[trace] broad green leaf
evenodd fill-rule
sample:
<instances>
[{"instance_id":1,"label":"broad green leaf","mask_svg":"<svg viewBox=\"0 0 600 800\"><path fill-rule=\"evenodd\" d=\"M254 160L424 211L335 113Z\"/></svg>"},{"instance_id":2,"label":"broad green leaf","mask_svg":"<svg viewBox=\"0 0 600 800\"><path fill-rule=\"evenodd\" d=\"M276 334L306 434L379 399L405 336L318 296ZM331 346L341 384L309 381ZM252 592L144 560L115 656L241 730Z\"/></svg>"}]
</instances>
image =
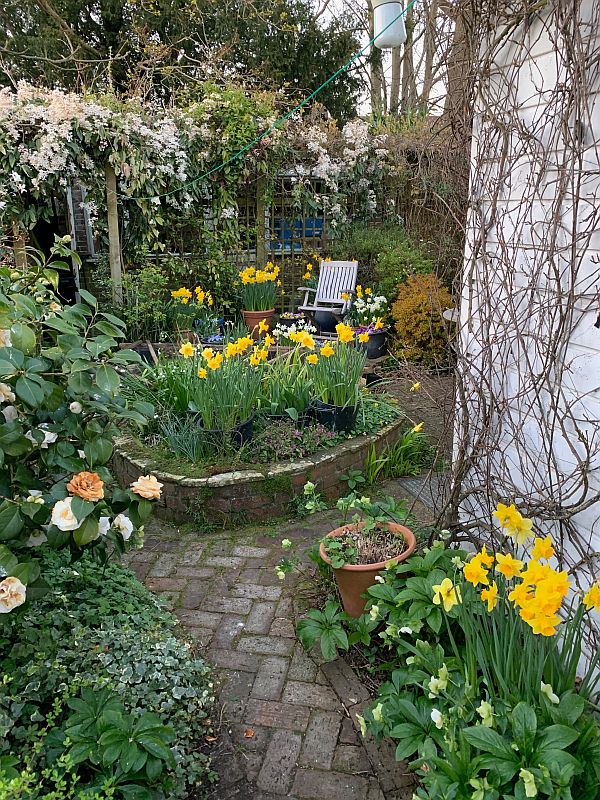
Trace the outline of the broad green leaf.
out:
<instances>
[{"instance_id":1,"label":"broad green leaf","mask_svg":"<svg viewBox=\"0 0 600 800\"><path fill-rule=\"evenodd\" d=\"M11 326L11 338L13 347L17 348L27 354L31 353L34 351L36 344L36 335L33 329L24 323L16 322Z\"/></svg>"},{"instance_id":2,"label":"broad green leaf","mask_svg":"<svg viewBox=\"0 0 600 800\"><path fill-rule=\"evenodd\" d=\"M463 734L466 740L473 746L498 758L510 760L517 758L509 743L495 731L482 725L464 729Z\"/></svg>"},{"instance_id":3,"label":"broad green leaf","mask_svg":"<svg viewBox=\"0 0 600 800\"><path fill-rule=\"evenodd\" d=\"M514 738L519 748L521 755L527 759L530 755L537 730L537 719L534 709L524 702L519 702L512 711L512 727Z\"/></svg>"},{"instance_id":4,"label":"broad green leaf","mask_svg":"<svg viewBox=\"0 0 600 800\"><path fill-rule=\"evenodd\" d=\"M62 318L57 316L47 318L44 322L45 326L64 334L69 334L74 336L78 336L78 329Z\"/></svg>"},{"instance_id":5,"label":"broad green leaf","mask_svg":"<svg viewBox=\"0 0 600 800\"><path fill-rule=\"evenodd\" d=\"M41 406L44 400L45 394L44 390L38 381L21 374L17 380L15 388L18 396L26 403L33 408L37 408Z\"/></svg>"},{"instance_id":6,"label":"broad green leaf","mask_svg":"<svg viewBox=\"0 0 600 800\"><path fill-rule=\"evenodd\" d=\"M579 735L578 731L573 728L557 724L548 727L541 731L538 740L538 748L543 749L564 750L577 739Z\"/></svg>"},{"instance_id":7,"label":"broad green leaf","mask_svg":"<svg viewBox=\"0 0 600 800\"><path fill-rule=\"evenodd\" d=\"M97 538L99 528L98 521L92 517L87 517L81 526L73 532L73 538L77 545L84 546Z\"/></svg>"},{"instance_id":8,"label":"broad green leaf","mask_svg":"<svg viewBox=\"0 0 600 800\"><path fill-rule=\"evenodd\" d=\"M114 395L118 392L120 385L120 379L118 374L112 367L105 365L101 365L96 368L96 383L101 390L107 394Z\"/></svg>"},{"instance_id":9,"label":"broad green leaf","mask_svg":"<svg viewBox=\"0 0 600 800\"><path fill-rule=\"evenodd\" d=\"M83 449L87 460L91 467L105 464L110 460L113 450L112 440L99 436L92 440L86 442Z\"/></svg>"},{"instance_id":10,"label":"broad green leaf","mask_svg":"<svg viewBox=\"0 0 600 800\"><path fill-rule=\"evenodd\" d=\"M91 293L84 289L79 289L79 295L87 304L93 308L97 308L97 300Z\"/></svg>"},{"instance_id":11,"label":"broad green leaf","mask_svg":"<svg viewBox=\"0 0 600 800\"><path fill-rule=\"evenodd\" d=\"M6 541L15 538L24 526L24 522L19 510L19 504L5 500L0 506L0 541Z\"/></svg>"},{"instance_id":12,"label":"broad green leaf","mask_svg":"<svg viewBox=\"0 0 600 800\"><path fill-rule=\"evenodd\" d=\"M12 571L19 561L5 545L0 545L0 573L7 575L13 575Z\"/></svg>"},{"instance_id":13,"label":"broad green leaf","mask_svg":"<svg viewBox=\"0 0 600 800\"><path fill-rule=\"evenodd\" d=\"M13 568L12 575L20 580L23 584L27 585L34 582L40 576L40 569L39 565L36 561L20 562Z\"/></svg>"},{"instance_id":14,"label":"broad green leaf","mask_svg":"<svg viewBox=\"0 0 600 800\"><path fill-rule=\"evenodd\" d=\"M71 510L78 521L81 521L91 514L95 507L95 503L87 501L77 496L73 496L71 504Z\"/></svg>"}]
</instances>

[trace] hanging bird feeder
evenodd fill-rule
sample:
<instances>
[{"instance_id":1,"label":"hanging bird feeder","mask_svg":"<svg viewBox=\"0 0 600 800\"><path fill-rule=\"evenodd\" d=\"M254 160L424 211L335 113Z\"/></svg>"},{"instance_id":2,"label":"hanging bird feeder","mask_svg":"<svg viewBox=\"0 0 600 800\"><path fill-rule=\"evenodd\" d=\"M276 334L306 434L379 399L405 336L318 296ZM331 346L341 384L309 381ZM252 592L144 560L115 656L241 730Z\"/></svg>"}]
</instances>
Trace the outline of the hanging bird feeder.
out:
<instances>
[{"instance_id":1,"label":"hanging bird feeder","mask_svg":"<svg viewBox=\"0 0 600 800\"><path fill-rule=\"evenodd\" d=\"M385 0L371 0L373 11L375 46L381 49L398 47L406 42L407 37L402 4Z\"/></svg>"}]
</instances>

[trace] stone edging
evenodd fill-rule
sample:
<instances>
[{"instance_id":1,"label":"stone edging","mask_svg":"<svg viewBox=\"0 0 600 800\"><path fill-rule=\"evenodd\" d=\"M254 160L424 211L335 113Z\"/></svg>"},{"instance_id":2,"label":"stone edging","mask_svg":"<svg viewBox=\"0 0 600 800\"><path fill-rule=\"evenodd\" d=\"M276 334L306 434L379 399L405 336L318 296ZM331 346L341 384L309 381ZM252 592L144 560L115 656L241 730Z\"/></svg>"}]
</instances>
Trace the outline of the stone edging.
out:
<instances>
[{"instance_id":1,"label":"stone edging","mask_svg":"<svg viewBox=\"0 0 600 800\"><path fill-rule=\"evenodd\" d=\"M317 484L319 491L332 500L344 494L348 486L340 477L350 469L362 470L372 445L379 455L385 446L393 445L398 439L406 420L400 417L374 434L358 436L300 461L286 462L261 469L235 471L199 478L195 478L155 471L149 461L132 457L127 452L128 438L116 440L113 457L113 471L122 485L127 485L138 477L151 471L163 485L162 496L156 509L158 515L175 522L216 523L230 526L282 516L288 508L294 496L301 494L304 483L309 480Z\"/></svg>"}]
</instances>

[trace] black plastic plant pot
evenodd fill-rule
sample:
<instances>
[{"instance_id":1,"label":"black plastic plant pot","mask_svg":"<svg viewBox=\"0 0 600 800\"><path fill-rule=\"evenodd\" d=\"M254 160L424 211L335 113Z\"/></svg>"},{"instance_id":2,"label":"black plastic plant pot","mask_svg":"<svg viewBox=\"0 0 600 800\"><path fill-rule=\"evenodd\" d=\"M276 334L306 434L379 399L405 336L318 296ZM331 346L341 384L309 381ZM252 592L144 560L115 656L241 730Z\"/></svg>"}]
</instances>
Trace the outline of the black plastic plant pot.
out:
<instances>
[{"instance_id":1,"label":"black plastic plant pot","mask_svg":"<svg viewBox=\"0 0 600 800\"><path fill-rule=\"evenodd\" d=\"M221 447L225 441L225 437L229 436L232 444L236 447L241 447L251 441L253 437L255 413L244 422L239 423L232 429L228 430L224 429L206 429L203 424L201 415L197 412L193 411L188 411L188 413L195 421L200 428L203 429L206 439L211 445L217 448Z\"/></svg>"},{"instance_id":2,"label":"black plastic plant pot","mask_svg":"<svg viewBox=\"0 0 600 800\"><path fill-rule=\"evenodd\" d=\"M339 320L331 313L327 311L316 311L314 314L314 319L320 331L326 333L334 333Z\"/></svg>"},{"instance_id":3,"label":"black plastic plant pot","mask_svg":"<svg viewBox=\"0 0 600 800\"><path fill-rule=\"evenodd\" d=\"M330 430L342 432L350 432L354 426L357 418L358 406L345 406L343 407L325 403L319 400L313 401L313 410L316 420L325 427Z\"/></svg>"},{"instance_id":4,"label":"black plastic plant pot","mask_svg":"<svg viewBox=\"0 0 600 800\"><path fill-rule=\"evenodd\" d=\"M366 351L367 359L371 359L371 360L380 358L386 355L387 351L387 333L384 331L370 334L368 342L363 345Z\"/></svg>"}]
</instances>

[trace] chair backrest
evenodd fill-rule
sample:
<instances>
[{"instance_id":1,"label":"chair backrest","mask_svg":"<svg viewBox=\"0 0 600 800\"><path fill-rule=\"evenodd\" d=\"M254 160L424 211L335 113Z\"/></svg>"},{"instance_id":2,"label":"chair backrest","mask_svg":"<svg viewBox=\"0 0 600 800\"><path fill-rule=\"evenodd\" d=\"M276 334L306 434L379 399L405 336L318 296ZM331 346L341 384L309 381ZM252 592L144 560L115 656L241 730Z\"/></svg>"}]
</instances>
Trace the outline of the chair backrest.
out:
<instances>
[{"instance_id":1,"label":"chair backrest","mask_svg":"<svg viewBox=\"0 0 600 800\"><path fill-rule=\"evenodd\" d=\"M339 303L342 293L351 293L355 290L357 277L358 261L321 261L317 288L316 293L315 302L329 302L336 301Z\"/></svg>"}]
</instances>

